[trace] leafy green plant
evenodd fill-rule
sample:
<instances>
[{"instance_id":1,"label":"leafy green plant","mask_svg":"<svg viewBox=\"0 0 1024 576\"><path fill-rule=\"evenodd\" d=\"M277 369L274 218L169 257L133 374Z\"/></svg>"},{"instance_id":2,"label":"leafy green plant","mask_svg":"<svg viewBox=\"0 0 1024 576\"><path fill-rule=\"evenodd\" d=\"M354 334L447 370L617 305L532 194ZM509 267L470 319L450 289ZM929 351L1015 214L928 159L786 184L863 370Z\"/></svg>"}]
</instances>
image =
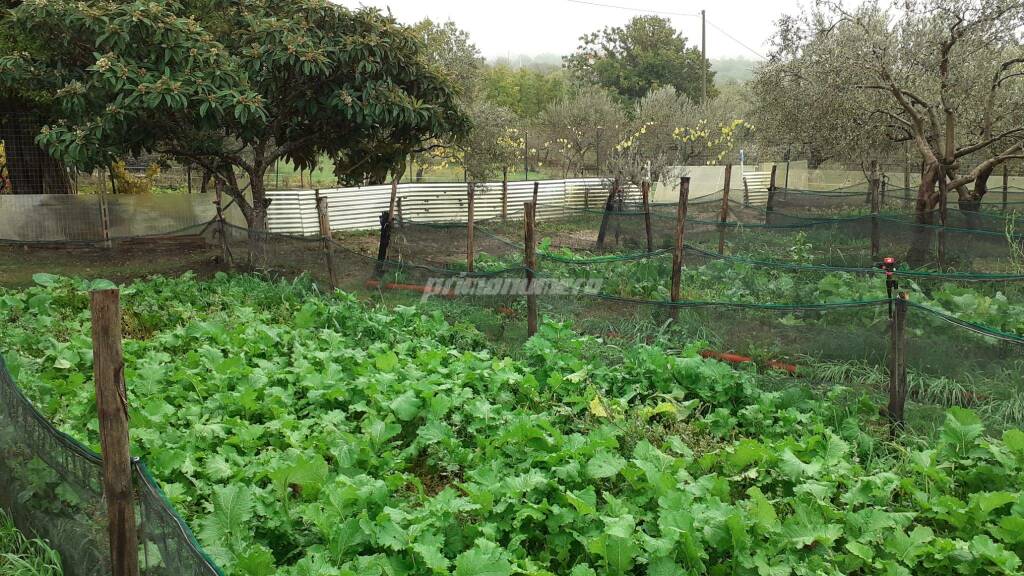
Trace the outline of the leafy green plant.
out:
<instances>
[{"instance_id":1,"label":"leafy green plant","mask_svg":"<svg viewBox=\"0 0 1024 576\"><path fill-rule=\"evenodd\" d=\"M37 539L30 539L20 532L9 515L0 507L0 574L7 576L63 576L63 570L59 555L44 541Z\"/></svg>"},{"instance_id":2,"label":"leafy green plant","mask_svg":"<svg viewBox=\"0 0 1024 576\"><path fill-rule=\"evenodd\" d=\"M700 357L701 341L669 353L661 342L608 341L577 333L566 323L546 322L515 358L497 355L471 326L450 324L432 307L375 308L346 293L320 294L306 281L269 283L247 276L219 275L210 281L158 278L122 287L124 315L146 327L124 342L133 452L143 458L212 556L232 575L414 575L611 574L1014 573L1020 570L1024 519L1024 433L1014 429L992 438L972 411L953 407L933 441L895 446L872 433L882 424L871 401L838 408L830 397L801 390L766 390L758 373ZM43 285L20 291L0 291L0 347L24 392L62 429L93 446L97 445L86 300L83 281L46 277Z\"/></svg>"}]
</instances>

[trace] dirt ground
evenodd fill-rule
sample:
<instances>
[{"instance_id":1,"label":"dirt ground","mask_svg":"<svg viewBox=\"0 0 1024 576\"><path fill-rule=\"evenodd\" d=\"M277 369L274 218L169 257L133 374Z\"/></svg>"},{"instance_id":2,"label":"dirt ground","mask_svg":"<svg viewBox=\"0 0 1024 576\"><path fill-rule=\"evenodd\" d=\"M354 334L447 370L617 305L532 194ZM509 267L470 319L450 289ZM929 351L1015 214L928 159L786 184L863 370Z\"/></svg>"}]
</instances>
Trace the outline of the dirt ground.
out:
<instances>
[{"instance_id":1,"label":"dirt ground","mask_svg":"<svg viewBox=\"0 0 1024 576\"><path fill-rule=\"evenodd\" d=\"M115 243L110 249L88 245L77 246L31 245L0 245L0 286L11 288L24 287L32 284L32 276L37 273L49 273L93 279L106 279L119 282L152 275L178 275L190 270L202 277L209 276L221 269L217 250L208 246L200 238L184 237L153 240L134 240L130 243Z\"/></svg>"}]
</instances>

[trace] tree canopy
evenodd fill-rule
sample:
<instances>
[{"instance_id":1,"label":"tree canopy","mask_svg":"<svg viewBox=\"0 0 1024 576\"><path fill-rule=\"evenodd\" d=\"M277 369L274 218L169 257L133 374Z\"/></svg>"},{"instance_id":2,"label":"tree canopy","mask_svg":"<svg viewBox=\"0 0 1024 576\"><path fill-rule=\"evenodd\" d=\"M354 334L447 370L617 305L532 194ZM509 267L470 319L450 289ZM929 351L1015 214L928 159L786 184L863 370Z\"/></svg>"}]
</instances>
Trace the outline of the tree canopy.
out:
<instances>
[{"instance_id":1,"label":"tree canopy","mask_svg":"<svg viewBox=\"0 0 1024 576\"><path fill-rule=\"evenodd\" d=\"M314 166L324 155L335 160L343 180L351 181L383 180L388 171L401 164L406 154L427 139L466 132L468 121L458 108L450 82L424 61L422 42L392 18L372 9L350 10L323 0L297 0L292 2L208 0L190 3L167 0L150 0L119 3L89 3L60 0L29 0L13 10L9 23L20 35L37 37L46 50L26 49L0 58L0 83L28 86L53 96L60 110L57 121L43 129L40 141L62 159L82 167L108 164L117 156L142 152L159 153L204 167L225 183L253 229L265 228L264 174L279 157L290 160L300 167ZM238 177L247 178L251 192L247 198Z\"/></svg>"},{"instance_id":2,"label":"tree canopy","mask_svg":"<svg viewBox=\"0 0 1024 576\"><path fill-rule=\"evenodd\" d=\"M987 179L996 165L1024 156L1024 43L1019 32L1024 26L1024 5L1018 0L908 0L897 9L872 0L847 10L840 2L824 2L808 14L781 19L776 37L776 47L768 63L759 70L755 85L762 124L773 126L781 135L791 134L815 156L822 157L855 147L878 154L877 142L910 142L926 167L918 197L919 212L926 219L939 201L941 190L957 190L963 208L976 208L986 190Z\"/></svg>"},{"instance_id":3,"label":"tree canopy","mask_svg":"<svg viewBox=\"0 0 1024 576\"><path fill-rule=\"evenodd\" d=\"M583 36L576 52L565 59L566 66L580 80L609 88L625 100L637 101L655 87L670 86L698 102L702 97L702 71L707 70L708 96L714 96L714 75L709 61L703 58L698 47L687 47L687 39L674 29L668 19L655 16L640 16L632 18L625 27L607 27L600 31Z\"/></svg>"}]
</instances>

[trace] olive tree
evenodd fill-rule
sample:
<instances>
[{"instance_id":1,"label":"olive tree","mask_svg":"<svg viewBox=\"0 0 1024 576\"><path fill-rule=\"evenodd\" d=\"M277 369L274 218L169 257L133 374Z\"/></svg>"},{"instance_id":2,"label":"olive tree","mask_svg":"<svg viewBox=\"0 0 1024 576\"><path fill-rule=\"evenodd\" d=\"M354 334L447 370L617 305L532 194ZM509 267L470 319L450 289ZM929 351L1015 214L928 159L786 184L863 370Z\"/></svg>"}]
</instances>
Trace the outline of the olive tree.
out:
<instances>
[{"instance_id":1,"label":"olive tree","mask_svg":"<svg viewBox=\"0 0 1024 576\"><path fill-rule=\"evenodd\" d=\"M27 50L0 57L0 83L20 83L50 94L59 105L59 118L41 131L38 141L63 160L82 167L108 164L116 156L145 152L159 153L201 166L225 183L225 191L239 204L254 239L266 228L267 205L263 176L277 159L287 159L301 167L311 167L326 155L345 167L348 178L366 181L400 165L409 151L427 139L463 132L468 126L449 83L422 60L423 48L413 33L374 9L350 10L323 0L296 0L291 2L210 0L188 3L165 0L93 3L64 0L29 0L13 10L7 21L24 34L33 34L47 50Z\"/></svg>"},{"instance_id":2,"label":"olive tree","mask_svg":"<svg viewBox=\"0 0 1024 576\"><path fill-rule=\"evenodd\" d=\"M570 173L578 176L583 174L587 158L592 154L597 157L602 141L609 147L618 141L626 124L626 116L613 97L608 91L597 86L585 85L576 88L560 100L545 109L538 123L544 135L543 147L561 157L563 172L567 177Z\"/></svg>"},{"instance_id":3,"label":"olive tree","mask_svg":"<svg viewBox=\"0 0 1024 576\"><path fill-rule=\"evenodd\" d=\"M774 135L778 144L789 134L816 157L825 158L851 150L877 150L884 140L890 143L911 142L925 166L916 200L920 222L929 222L945 191L955 189L963 210L976 210L987 190L987 179L998 165L1024 155L1024 90L1024 47L1020 31L1024 25L1024 5L1018 0L904 0L889 6L870 0L850 10L839 2L821 1L807 14L780 20L774 53L758 72L754 87L760 103L756 120L763 134Z\"/></svg>"}]
</instances>

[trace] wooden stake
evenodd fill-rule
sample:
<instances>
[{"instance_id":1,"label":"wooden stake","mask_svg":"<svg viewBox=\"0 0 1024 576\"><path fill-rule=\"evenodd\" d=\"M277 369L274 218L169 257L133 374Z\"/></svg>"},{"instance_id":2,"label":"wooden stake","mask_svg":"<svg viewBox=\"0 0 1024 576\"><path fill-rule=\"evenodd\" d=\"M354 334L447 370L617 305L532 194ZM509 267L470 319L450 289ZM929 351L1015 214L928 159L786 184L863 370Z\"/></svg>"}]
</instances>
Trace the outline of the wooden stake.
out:
<instances>
[{"instance_id":1,"label":"wooden stake","mask_svg":"<svg viewBox=\"0 0 1024 576\"><path fill-rule=\"evenodd\" d=\"M532 201L534 205L535 209L535 217L536 215L536 209L538 205L539 181L535 181L533 184Z\"/></svg>"},{"instance_id":2,"label":"wooden stake","mask_svg":"<svg viewBox=\"0 0 1024 576\"><path fill-rule=\"evenodd\" d=\"M676 224L671 285L671 299L674 303L680 299L681 287L681 271L684 264L684 257L685 223L687 214L690 178L682 177L680 183L680 194L677 206L677 220ZM671 311L671 317L676 320L677 310L674 306Z\"/></svg>"},{"instance_id":3,"label":"wooden stake","mask_svg":"<svg viewBox=\"0 0 1024 576\"><path fill-rule=\"evenodd\" d=\"M524 245L525 249L524 264L526 271L527 311L528 335L532 336L537 333L538 323L538 312L536 295L532 292L536 266L536 246L535 231L536 203L524 203L524 216L525 224Z\"/></svg>"},{"instance_id":4,"label":"wooden stake","mask_svg":"<svg viewBox=\"0 0 1024 576\"><path fill-rule=\"evenodd\" d=\"M1006 163L1003 164L1002 185L1002 208L1003 212L1007 212L1008 188L1008 167Z\"/></svg>"},{"instance_id":5,"label":"wooden stake","mask_svg":"<svg viewBox=\"0 0 1024 576\"><path fill-rule=\"evenodd\" d=\"M379 277L383 275L384 271L385 262L387 258L390 240L391 222L390 213L386 211L381 213L380 218L380 224L381 228L377 260L378 260L375 269L375 276Z\"/></svg>"},{"instance_id":6,"label":"wooden stake","mask_svg":"<svg viewBox=\"0 0 1024 576\"><path fill-rule=\"evenodd\" d=\"M880 187L878 171L878 164L876 160L872 160L870 164L869 181L869 194L871 205L871 239L870 252L872 260L877 260L880 253L880 239L879 220L878 218L880 210Z\"/></svg>"},{"instance_id":7,"label":"wooden stake","mask_svg":"<svg viewBox=\"0 0 1024 576\"><path fill-rule=\"evenodd\" d=\"M777 165L773 164L771 170L770 180L768 188L768 193L766 205L766 214L765 223L770 225L771 214L774 210L774 205L776 185L776 179Z\"/></svg>"},{"instance_id":8,"label":"wooden stake","mask_svg":"<svg viewBox=\"0 0 1024 576\"><path fill-rule=\"evenodd\" d=\"M107 196L105 193L101 192L99 199L101 222L101 231L103 239L103 247L107 249L113 248L110 236L110 223Z\"/></svg>"},{"instance_id":9,"label":"wooden stake","mask_svg":"<svg viewBox=\"0 0 1024 576\"><path fill-rule=\"evenodd\" d=\"M646 240L647 253L653 252L653 241L650 206L649 202L650 182L644 181L641 185L642 200L643 204L645 222Z\"/></svg>"},{"instance_id":10,"label":"wooden stake","mask_svg":"<svg viewBox=\"0 0 1024 576\"><path fill-rule=\"evenodd\" d=\"M605 209L599 231L597 241L597 248L603 248L608 223L611 216L611 213L614 209L614 202L618 187L618 177L613 182L605 204Z\"/></svg>"},{"instance_id":11,"label":"wooden stake","mask_svg":"<svg viewBox=\"0 0 1024 576\"><path fill-rule=\"evenodd\" d=\"M332 232L329 215L327 199L319 196L319 190L315 190L316 205L318 216L319 226L328 273L331 291L337 290L338 286L337 279L332 256Z\"/></svg>"},{"instance_id":12,"label":"wooden stake","mask_svg":"<svg viewBox=\"0 0 1024 576\"><path fill-rule=\"evenodd\" d=\"M501 217L503 222L507 221L507 211L508 189L508 167L503 168L502 181L501 206Z\"/></svg>"},{"instance_id":13,"label":"wooden stake","mask_svg":"<svg viewBox=\"0 0 1024 576\"><path fill-rule=\"evenodd\" d=\"M947 218L948 214L947 209L948 189L944 174L939 177L940 199L940 221L941 225L938 230L938 239L937 243L938 251L938 259L940 267L944 266L946 261L946 237L945 230L947 223Z\"/></svg>"},{"instance_id":14,"label":"wooden stake","mask_svg":"<svg viewBox=\"0 0 1024 576\"><path fill-rule=\"evenodd\" d=\"M724 182L722 204L720 213L719 236L719 253L724 256L725 244L725 235L729 213L729 195L731 184L731 178L732 164L730 163L725 166Z\"/></svg>"},{"instance_id":15,"label":"wooden stake","mask_svg":"<svg viewBox=\"0 0 1024 576\"><path fill-rule=\"evenodd\" d=\"M467 263L467 272L474 272L474 223L475 217L474 210L475 184L471 182L467 187L468 212L467 229L467 251L466 255Z\"/></svg>"},{"instance_id":16,"label":"wooden stake","mask_svg":"<svg viewBox=\"0 0 1024 576\"><path fill-rule=\"evenodd\" d=\"M403 227L404 223L403 210L402 203L403 205L403 200L402 196L397 198L396 208L397 210L396 223L399 228Z\"/></svg>"},{"instance_id":17,"label":"wooden stake","mask_svg":"<svg viewBox=\"0 0 1024 576\"><path fill-rule=\"evenodd\" d=\"M118 288L90 292L94 372L103 470L103 492L107 505L112 574L116 576L138 576L139 572L137 528L135 518L131 460L129 448L128 414L121 340L121 316Z\"/></svg>"},{"instance_id":18,"label":"wooden stake","mask_svg":"<svg viewBox=\"0 0 1024 576\"><path fill-rule=\"evenodd\" d=\"M904 414L907 391L906 340L906 322L908 307L907 295L904 291L898 295L894 303L894 312L890 324L890 341L889 364L890 377L889 386L889 401L887 409L887 416L890 422L890 434L895 437L905 428L905 418Z\"/></svg>"},{"instance_id":19,"label":"wooden stake","mask_svg":"<svg viewBox=\"0 0 1024 576\"><path fill-rule=\"evenodd\" d=\"M217 235L219 236L222 253L222 261L229 270L233 265L231 254L227 243L225 221L223 213L222 192L222 182L218 177L215 181L215 198L214 202L216 209L216 215L218 227Z\"/></svg>"},{"instance_id":20,"label":"wooden stake","mask_svg":"<svg viewBox=\"0 0 1024 576\"><path fill-rule=\"evenodd\" d=\"M904 177L904 199L909 201L910 197L910 161L909 142L905 142L905 154Z\"/></svg>"}]
</instances>

